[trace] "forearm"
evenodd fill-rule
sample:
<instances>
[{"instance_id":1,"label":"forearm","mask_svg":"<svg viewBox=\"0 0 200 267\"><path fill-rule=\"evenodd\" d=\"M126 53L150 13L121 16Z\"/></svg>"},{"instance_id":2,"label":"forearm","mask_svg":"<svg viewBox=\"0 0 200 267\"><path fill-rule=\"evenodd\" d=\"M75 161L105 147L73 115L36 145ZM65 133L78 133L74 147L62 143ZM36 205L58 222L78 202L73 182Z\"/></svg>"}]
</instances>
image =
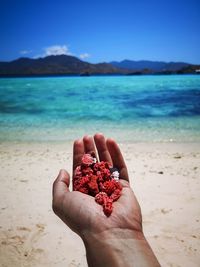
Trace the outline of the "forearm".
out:
<instances>
[{"instance_id":1,"label":"forearm","mask_svg":"<svg viewBox=\"0 0 200 267\"><path fill-rule=\"evenodd\" d=\"M89 267L111 267L120 267L124 266L129 267L159 267L160 265L157 260L153 252L148 243L142 234L136 234L129 230L119 229L111 230L98 234L89 234L83 238L86 249L86 252L88 264Z\"/></svg>"}]
</instances>

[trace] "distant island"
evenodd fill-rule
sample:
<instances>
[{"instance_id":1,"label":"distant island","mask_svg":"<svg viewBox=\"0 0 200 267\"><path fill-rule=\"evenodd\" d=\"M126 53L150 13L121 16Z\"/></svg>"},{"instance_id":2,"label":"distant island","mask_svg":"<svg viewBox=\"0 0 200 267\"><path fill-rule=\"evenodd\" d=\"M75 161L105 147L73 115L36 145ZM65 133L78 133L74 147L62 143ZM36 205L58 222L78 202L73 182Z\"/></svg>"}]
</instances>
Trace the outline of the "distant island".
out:
<instances>
[{"instance_id":1,"label":"distant island","mask_svg":"<svg viewBox=\"0 0 200 267\"><path fill-rule=\"evenodd\" d=\"M183 62L171 62L147 61L143 60L139 61L128 60L124 60L120 62L114 61L107 63L106 62L102 63L94 64L86 62L81 60L76 57L67 55L53 55L42 58L33 59L31 58L21 58L8 62L0 62L0 77L13 76L17 76L60 75L78 75L82 76L99 75L112 75L116 74L125 75L134 75L157 74L200 74L200 65L195 65Z\"/></svg>"}]
</instances>

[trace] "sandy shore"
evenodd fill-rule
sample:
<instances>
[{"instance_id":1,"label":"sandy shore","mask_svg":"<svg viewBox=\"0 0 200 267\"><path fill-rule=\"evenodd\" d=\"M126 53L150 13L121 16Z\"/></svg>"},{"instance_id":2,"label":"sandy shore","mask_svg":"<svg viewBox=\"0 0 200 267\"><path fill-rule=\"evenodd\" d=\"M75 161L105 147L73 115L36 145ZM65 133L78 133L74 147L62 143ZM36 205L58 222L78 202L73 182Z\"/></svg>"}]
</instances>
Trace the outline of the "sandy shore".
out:
<instances>
[{"instance_id":1,"label":"sandy shore","mask_svg":"<svg viewBox=\"0 0 200 267\"><path fill-rule=\"evenodd\" d=\"M60 168L71 170L72 143L0 143L0 152L1 183L0 192L0 267L23 266L40 267L49 266L64 267L87 266L85 258L85 252L82 242L79 237L66 227L53 213L51 207L51 194L52 184ZM185 267L198 267L200 263L200 156L200 144L171 144L120 144L125 156L132 184L142 208L145 234L162 266Z\"/></svg>"}]
</instances>

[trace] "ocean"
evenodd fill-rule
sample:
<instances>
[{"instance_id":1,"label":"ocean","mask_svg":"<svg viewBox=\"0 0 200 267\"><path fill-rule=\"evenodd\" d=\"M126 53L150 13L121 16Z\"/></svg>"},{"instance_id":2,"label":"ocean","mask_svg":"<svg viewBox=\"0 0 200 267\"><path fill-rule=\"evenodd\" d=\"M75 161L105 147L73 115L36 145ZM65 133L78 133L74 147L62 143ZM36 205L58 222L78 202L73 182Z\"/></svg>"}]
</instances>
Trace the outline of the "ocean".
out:
<instances>
[{"instance_id":1,"label":"ocean","mask_svg":"<svg viewBox=\"0 0 200 267\"><path fill-rule=\"evenodd\" d=\"M148 75L146 76L101 76L79 77L50 77L18 78L0 78L0 141L21 141L30 142L63 141L72 140L80 137L85 134L93 134L97 132L101 132L122 142L200 142L200 75L166 75L164 76Z\"/></svg>"}]
</instances>

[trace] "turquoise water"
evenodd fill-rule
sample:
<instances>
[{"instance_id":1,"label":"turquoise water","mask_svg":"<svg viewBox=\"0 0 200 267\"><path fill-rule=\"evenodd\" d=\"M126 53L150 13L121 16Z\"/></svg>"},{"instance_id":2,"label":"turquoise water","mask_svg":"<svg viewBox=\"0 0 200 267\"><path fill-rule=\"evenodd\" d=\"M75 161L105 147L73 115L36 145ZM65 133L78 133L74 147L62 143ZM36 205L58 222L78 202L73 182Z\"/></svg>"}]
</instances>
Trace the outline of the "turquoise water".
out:
<instances>
[{"instance_id":1,"label":"turquoise water","mask_svg":"<svg viewBox=\"0 0 200 267\"><path fill-rule=\"evenodd\" d=\"M0 140L23 141L54 141L71 140L81 136L86 133L91 134L100 131L121 141L132 141L136 142L145 141L166 142L164 141L189 142L200 141L200 76L196 75L173 75L169 76L118 76L72 77L18 78L4 78L0 79Z\"/></svg>"}]
</instances>

